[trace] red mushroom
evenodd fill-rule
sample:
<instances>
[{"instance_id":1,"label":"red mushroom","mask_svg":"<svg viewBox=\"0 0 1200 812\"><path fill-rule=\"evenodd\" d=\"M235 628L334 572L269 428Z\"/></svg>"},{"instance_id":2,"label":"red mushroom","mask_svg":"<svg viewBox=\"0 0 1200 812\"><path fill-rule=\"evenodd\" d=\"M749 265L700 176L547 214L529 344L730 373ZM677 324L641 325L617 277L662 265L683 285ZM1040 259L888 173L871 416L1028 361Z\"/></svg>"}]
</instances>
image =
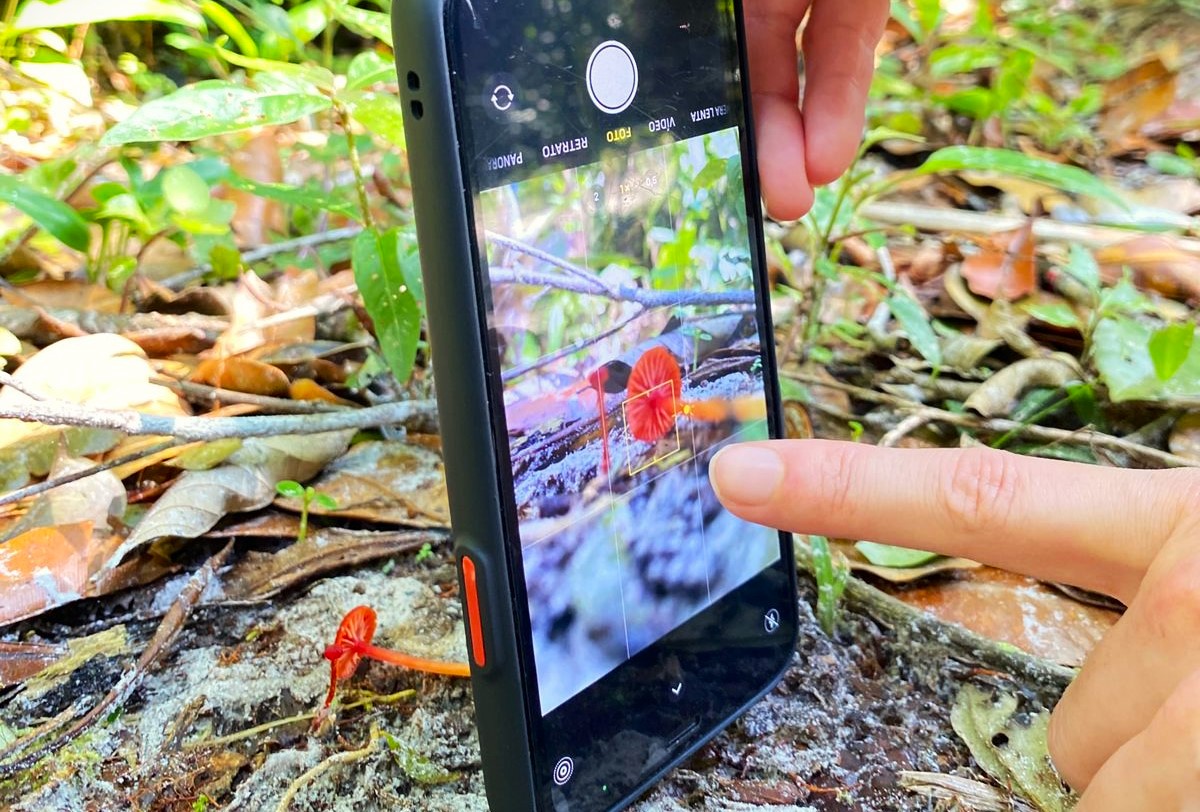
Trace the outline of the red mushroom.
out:
<instances>
[{"instance_id":1,"label":"red mushroom","mask_svg":"<svg viewBox=\"0 0 1200 812\"><path fill-rule=\"evenodd\" d=\"M338 682L352 677L362 658L365 657L423 672L449 676L470 677L470 670L467 664L428 660L370 644L376 629L376 613L370 606L357 606L345 615L336 633L334 642L326 648L323 655L331 664L330 686L324 704L324 709L330 706L335 695Z\"/></svg>"},{"instance_id":2,"label":"red mushroom","mask_svg":"<svg viewBox=\"0 0 1200 812\"><path fill-rule=\"evenodd\" d=\"M633 437L641 441L652 442L662 439L673 425L682 406L681 397L681 373L679 365L674 357L665 347L657 346L644 353L635 364L629 378L625 411L628 428Z\"/></svg>"}]
</instances>

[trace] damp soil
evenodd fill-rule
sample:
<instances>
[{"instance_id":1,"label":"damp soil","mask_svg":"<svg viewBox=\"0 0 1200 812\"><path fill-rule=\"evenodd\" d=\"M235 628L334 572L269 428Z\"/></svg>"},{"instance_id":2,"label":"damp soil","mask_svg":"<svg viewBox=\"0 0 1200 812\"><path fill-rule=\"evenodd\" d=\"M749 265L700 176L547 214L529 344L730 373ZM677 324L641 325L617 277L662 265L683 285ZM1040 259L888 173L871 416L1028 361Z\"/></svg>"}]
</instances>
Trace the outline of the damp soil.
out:
<instances>
[{"instance_id":1,"label":"damp soil","mask_svg":"<svg viewBox=\"0 0 1200 812\"><path fill-rule=\"evenodd\" d=\"M468 682L430 677L367 663L341 695L345 703L375 700L343 711L335 723L313 734L307 720L272 724L319 708L327 686L328 667L319 655L344 611L362 602L378 610L381 643L433 657L461 660L466 655L450 557L437 555L418 564L409 558L328 578L259 606L200 606L171 651L149 675L125 707L32 770L0 785L0 808L34 812L53 810L275 810L291 791L287 809L340 811L381 809L456 812L487 811ZM950 810L900 787L898 773L909 770L951 773L987 781L949 724L950 707L964 680L1006 678L956 658L944 639L910 630L900 633L848 605L834 639L819 629L811 610L815 589L802 576L800 604L802 627L794 663L775 690L636 803L637 812L676 810ZM0 717L10 728L27 728L72 706L89 707L101 698L153 632L156 620L129 621L130 653L94 659L67 680L34 698L29 691L0 695ZM153 589L121 596L119 606L94 603L61 611L21 630L50 639L70 637L80 622L101 623L100 614L133 615L152 608ZM1053 700L1053 687L1008 685L1039 703ZM237 735L256 726L266 727L245 737Z\"/></svg>"}]
</instances>

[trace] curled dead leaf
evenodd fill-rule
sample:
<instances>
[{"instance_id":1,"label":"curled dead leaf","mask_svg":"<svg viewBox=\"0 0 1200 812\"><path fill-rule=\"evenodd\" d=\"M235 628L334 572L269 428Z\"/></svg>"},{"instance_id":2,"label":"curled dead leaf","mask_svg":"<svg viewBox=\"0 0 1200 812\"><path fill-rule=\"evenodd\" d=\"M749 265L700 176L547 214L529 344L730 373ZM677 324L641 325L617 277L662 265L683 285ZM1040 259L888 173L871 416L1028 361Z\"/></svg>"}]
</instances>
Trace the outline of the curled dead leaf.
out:
<instances>
[{"instance_id":1,"label":"curled dead leaf","mask_svg":"<svg viewBox=\"0 0 1200 812\"><path fill-rule=\"evenodd\" d=\"M1030 217L1021 228L991 236L982 245L980 251L965 258L962 264L961 273L971 291L978 295L995 300L1012 301L1032 293L1037 287L1036 243L1033 234L1034 217Z\"/></svg>"},{"instance_id":2,"label":"curled dead leaf","mask_svg":"<svg viewBox=\"0 0 1200 812\"><path fill-rule=\"evenodd\" d=\"M1174 454L1200 463L1200 412L1193 412L1184 415L1178 419L1172 429L1168 442L1170 451Z\"/></svg>"},{"instance_id":3,"label":"curled dead leaf","mask_svg":"<svg viewBox=\"0 0 1200 812\"><path fill-rule=\"evenodd\" d=\"M286 396L289 388L288 378L281 370L268 364L238 356L205 359L197 366L191 377L193 381L224 389L252 394L274 397Z\"/></svg>"},{"instance_id":4,"label":"curled dead leaf","mask_svg":"<svg viewBox=\"0 0 1200 812\"><path fill-rule=\"evenodd\" d=\"M1173 299L1195 302L1200 301L1200 255L1182 248L1178 240L1170 235L1145 235L1100 249L1095 253L1104 281L1109 284L1118 282L1127 268L1132 269L1135 284L1142 289L1151 290Z\"/></svg>"},{"instance_id":5,"label":"curled dead leaf","mask_svg":"<svg viewBox=\"0 0 1200 812\"><path fill-rule=\"evenodd\" d=\"M1117 152L1126 148L1126 139L1139 135L1142 128L1154 121L1167 111L1175 100L1177 87L1177 75L1157 55L1141 63L1124 75L1110 82L1105 88L1105 107L1101 114L1100 133Z\"/></svg>"},{"instance_id":6,"label":"curled dead leaf","mask_svg":"<svg viewBox=\"0 0 1200 812\"><path fill-rule=\"evenodd\" d=\"M980 385L964 404L966 408L975 410L986 417L996 417L1011 414L1022 394L1033 388L1059 389L1071 382L1083 379L1083 372L1078 363L1073 357L1061 354L1043 358L1027 358L1001 369Z\"/></svg>"}]
</instances>

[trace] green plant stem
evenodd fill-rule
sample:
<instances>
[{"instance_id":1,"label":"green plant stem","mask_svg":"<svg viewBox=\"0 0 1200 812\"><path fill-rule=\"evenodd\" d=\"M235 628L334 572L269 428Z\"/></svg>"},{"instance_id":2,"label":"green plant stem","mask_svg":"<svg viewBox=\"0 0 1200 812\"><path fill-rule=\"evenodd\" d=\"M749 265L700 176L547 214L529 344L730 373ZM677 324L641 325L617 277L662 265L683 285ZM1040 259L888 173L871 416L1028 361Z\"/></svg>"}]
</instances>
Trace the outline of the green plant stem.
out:
<instances>
[{"instance_id":1,"label":"green plant stem","mask_svg":"<svg viewBox=\"0 0 1200 812\"><path fill-rule=\"evenodd\" d=\"M1019 422L1021 428L1013 428L999 437L990 444L992 448L1001 449L1020 434L1022 428L1032 425L1036 425L1039 420L1053 413L1070 402L1070 394L1051 402L1028 418Z\"/></svg>"},{"instance_id":2,"label":"green plant stem","mask_svg":"<svg viewBox=\"0 0 1200 812\"><path fill-rule=\"evenodd\" d=\"M306 493L302 499L302 507L300 517L300 522L297 535L297 543L302 543L307 539L308 525L308 520L309 508L311 501L311 497Z\"/></svg>"},{"instance_id":3,"label":"green plant stem","mask_svg":"<svg viewBox=\"0 0 1200 812\"><path fill-rule=\"evenodd\" d=\"M376 228L370 209L370 205L360 159L351 125L349 110L339 101L334 101L338 119L347 139L348 154L355 181L356 188L365 226L370 229Z\"/></svg>"}]
</instances>

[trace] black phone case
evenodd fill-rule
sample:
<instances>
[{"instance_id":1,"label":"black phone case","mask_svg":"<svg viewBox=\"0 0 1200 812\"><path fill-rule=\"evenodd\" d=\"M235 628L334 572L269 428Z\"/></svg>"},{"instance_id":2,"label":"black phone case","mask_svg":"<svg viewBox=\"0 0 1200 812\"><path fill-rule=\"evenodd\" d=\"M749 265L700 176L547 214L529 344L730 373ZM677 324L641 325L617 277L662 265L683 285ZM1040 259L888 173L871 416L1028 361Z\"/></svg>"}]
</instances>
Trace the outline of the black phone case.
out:
<instances>
[{"instance_id":1,"label":"black phone case","mask_svg":"<svg viewBox=\"0 0 1200 812\"><path fill-rule=\"evenodd\" d=\"M492 812L552 812L539 801L532 764L530 726L519 654L517 591L506 555L500 475L492 430L494 408L488 378L486 325L480 293L470 214L474 205L465 182L447 50L447 17L452 0L393 0L392 23L399 84L405 113L404 123L431 343L436 365L436 392L460 583L466 618L466 584L462 582L462 557L468 554L476 564L479 602L487 655L486 668L471 661L474 702L488 802ZM612 808L623 809L679 762L690 756L774 687L787 669L787 661L756 693L714 729L698 731L696 740ZM761 217L751 214L760 268L765 270ZM782 422L778 408L769 410L773 436L781 436ZM772 406L779 404L777 375L767 374ZM743 79L747 132L753 146L748 87ZM745 43L740 1L735 2L739 41ZM774 341L763 344L770 367L774 367ZM743 46L739 56L743 77L748 69ZM757 174L745 179L757 196ZM769 312L765 313L766 337L771 337ZM767 283L762 269L759 283Z\"/></svg>"}]
</instances>

